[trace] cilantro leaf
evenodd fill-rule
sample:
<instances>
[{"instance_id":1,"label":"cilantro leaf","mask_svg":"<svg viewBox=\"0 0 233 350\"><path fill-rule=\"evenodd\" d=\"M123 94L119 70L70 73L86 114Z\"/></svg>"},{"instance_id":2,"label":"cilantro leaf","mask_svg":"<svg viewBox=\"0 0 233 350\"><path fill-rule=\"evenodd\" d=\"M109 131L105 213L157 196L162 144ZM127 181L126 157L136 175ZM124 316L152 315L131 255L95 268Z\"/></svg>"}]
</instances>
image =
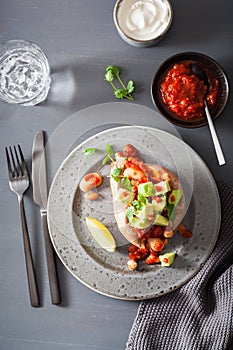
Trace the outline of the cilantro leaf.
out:
<instances>
[{"instance_id":1,"label":"cilantro leaf","mask_svg":"<svg viewBox=\"0 0 233 350\"><path fill-rule=\"evenodd\" d=\"M114 76L112 72L113 71L107 71L104 77L106 81L111 82L114 80Z\"/></svg>"},{"instance_id":2,"label":"cilantro leaf","mask_svg":"<svg viewBox=\"0 0 233 350\"><path fill-rule=\"evenodd\" d=\"M117 182L121 181L120 180L120 178L119 177L112 174L111 173L111 177Z\"/></svg>"},{"instance_id":3,"label":"cilantro leaf","mask_svg":"<svg viewBox=\"0 0 233 350\"><path fill-rule=\"evenodd\" d=\"M141 210L143 206L147 204L148 203L148 199L146 197L139 195L138 194L137 199L136 198L133 202L134 207L138 210Z\"/></svg>"},{"instance_id":4,"label":"cilantro leaf","mask_svg":"<svg viewBox=\"0 0 233 350\"><path fill-rule=\"evenodd\" d=\"M125 97L126 93L124 89L118 89L114 91L114 93L115 97L119 99L123 99Z\"/></svg>"},{"instance_id":5,"label":"cilantro leaf","mask_svg":"<svg viewBox=\"0 0 233 350\"><path fill-rule=\"evenodd\" d=\"M114 153L112 146L110 144L106 144L106 151L107 155L105 157L102 162L102 165L104 165L108 163L110 160L111 162L115 160L112 157Z\"/></svg>"},{"instance_id":6,"label":"cilantro leaf","mask_svg":"<svg viewBox=\"0 0 233 350\"><path fill-rule=\"evenodd\" d=\"M87 148L82 151L85 155L89 156L93 154L97 151L97 148Z\"/></svg>"},{"instance_id":7,"label":"cilantro leaf","mask_svg":"<svg viewBox=\"0 0 233 350\"><path fill-rule=\"evenodd\" d=\"M129 191L132 191L132 186L130 181L128 177L123 177L121 181L121 186Z\"/></svg>"},{"instance_id":8,"label":"cilantro leaf","mask_svg":"<svg viewBox=\"0 0 233 350\"><path fill-rule=\"evenodd\" d=\"M102 162L102 165L104 165L110 161L114 161L114 159L112 157L114 153L112 146L110 144L106 144L106 155ZM85 155L89 156L95 153L98 149L98 148L93 147L92 149L91 147L83 150L82 151ZM114 175L119 176L121 171L121 169L118 169L116 174ZM118 174L119 172L119 175Z\"/></svg>"},{"instance_id":9,"label":"cilantro leaf","mask_svg":"<svg viewBox=\"0 0 233 350\"><path fill-rule=\"evenodd\" d=\"M126 217L128 218L130 225L132 222L134 217L135 211L134 207L132 206L131 206L127 209L126 213Z\"/></svg>"},{"instance_id":10,"label":"cilantro leaf","mask_svg":"<svg viewBox=\"0 0 233 350\"><path fill-rule=\"evenodd\" d=\"M122 172L122 169L120 168L117 168L113 169L111 176L116 182L119 182L120 180L120 176Z\"/></svg>"},{"instance_id":11,"label":"cilantro leaf","mask_svg":"<svg viewBox=\"0 0 233 350\"><path fill-rule=\"evenodd\" d=\"M134 91L135 88L134 83L132 80L130 80L127 85L127 89L130 94Z\"/></svg>"},{"instance_id":12,"label":"cilantro leaf","mask_svg":"<svg viewBox=\"0 0 233 350\"><path fill-rule=\"evenodd\" d=\"M109 156L108 155L106 156L105 157L102 162L102 165L106 165L110 160Z\"/></svg>"},{"instance_id":13,"label":"cilantro leaf","mask_svg":"<svg viewBox=\"0 0 233 350\"><path fill-rule=\"evenodd\" d=\"M112 156L114 152L112 146L110 144L106 144L106 148L107 154L108 156Z\"/></svg>"},{"instance_id":14,"label":"cilantro leaf","mask_svg":"<svg viewBox=\"0 0 233 350\"><path fill-rule=\"evenodd\" d=\"M106 69L106 72L104 76L105 80L112 86L114 92L114 96L119 99L121 99L125 98L131 101L134 101L134 97L130 94L135 90L135 88L133 80L129 80L126 87L120 76L121 71L119 67L113 65L109 65ZM121 88L119 88L115 85L114 84L114 79L116 79Z\"/></svg>"},{"instance_id":15,"label":"cilantro leaf","mask_svg":"<svg viewBox=\"0 0 233 350\"><path fill-rule=\"evenodd\" d=\"M119 67L113 65L109 65L106 69L106 72L111 72L112 75L117 77L120 73L121 71Z\"/></svg>"},{"instance_id":16,"label":"cilantro leaf","mask_svg":"<svg viewBox=\"0 0 233 350\"><path fill-rule=\"evenodd\" d=\"M122 169L120 168L115 168L112 173L112 174L116 176L120 176L122 172Z\"/></svg>"}]
</instances>

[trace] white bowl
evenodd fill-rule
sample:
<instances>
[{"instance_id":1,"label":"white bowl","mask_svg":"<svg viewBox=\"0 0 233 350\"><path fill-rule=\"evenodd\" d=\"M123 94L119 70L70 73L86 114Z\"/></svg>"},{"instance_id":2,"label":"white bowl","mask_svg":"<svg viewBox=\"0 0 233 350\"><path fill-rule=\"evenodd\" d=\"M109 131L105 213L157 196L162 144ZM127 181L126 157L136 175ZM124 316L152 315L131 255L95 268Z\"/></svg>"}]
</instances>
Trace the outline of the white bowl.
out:
<instances>
[{"instance_id":1,"label":"white bowl","mask_svg":"<svg viewBox=\"0 0 233 350\"><path fill-rule=\"evenodd\" d=\"M173 16L173 12L171 4L169 0L117 0L117 1L114 7L113 16L116 27L121 38L129 44L138 47L146 47L155 45L162 39L169 29L172 23Z\"/></svg>"}]
</instances>

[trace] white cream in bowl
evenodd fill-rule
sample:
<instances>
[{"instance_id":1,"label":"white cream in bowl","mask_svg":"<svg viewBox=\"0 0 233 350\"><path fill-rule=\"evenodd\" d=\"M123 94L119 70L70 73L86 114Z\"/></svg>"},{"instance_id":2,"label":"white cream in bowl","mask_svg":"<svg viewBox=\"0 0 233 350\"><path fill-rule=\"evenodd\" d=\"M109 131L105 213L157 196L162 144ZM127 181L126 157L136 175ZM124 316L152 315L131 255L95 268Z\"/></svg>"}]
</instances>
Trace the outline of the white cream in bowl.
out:
<instances>
[{"instance_id":1,"label":"white cream in bowl","mask_svg":"<svg viewBox=\"0 0 233 350\"><path fill-rule=\"evenodd\" d=\"M154 41L165 33L170 26L172 19L172 9L169 1L165 0L119 0L116 4L114 15L115 23L120 34L127 42L127 39L132 40L132 45L134 40L140 42L146 43L147 42Z\"/></svg>"}]
</instances>

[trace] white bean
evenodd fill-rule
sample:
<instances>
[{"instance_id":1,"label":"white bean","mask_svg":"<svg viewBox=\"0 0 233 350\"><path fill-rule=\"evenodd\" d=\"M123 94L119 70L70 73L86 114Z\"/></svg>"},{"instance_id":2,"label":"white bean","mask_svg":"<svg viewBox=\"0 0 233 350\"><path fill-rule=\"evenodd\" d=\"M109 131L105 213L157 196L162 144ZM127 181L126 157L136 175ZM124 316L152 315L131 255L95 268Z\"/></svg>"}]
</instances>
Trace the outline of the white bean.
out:
<instances>
[{"instance_id":1,"label":"white bean","mask_svg":"<svg viewBox=\"0 0 233 350\"><path fill-rule=\"evenodd\" d=\"M91 200L96 200L99 196L100 195L96 192L91 191L87 192L86 192L84 196L86 198L84 199Z\"/></svg>"},{"instance_id":2,"label":"white bean","mask_svg":"<svg viewBox=\"0 0 233 350\"><path fill-rule=\"evenodd\" d=\"M138 264L135 260L131 259L127 262L127 264L128 268L133 271L134 270L137 268Z\"/></svg>"},{"instance_id":3,"label":"white bean","mask_svg":"<svg viewBox=\"0 0 233 350\"><path fill-rule=\"evenodd\" d=\"M164 236L165 238L169 238L173 237L174 233L172 230L165 230L164 232Z\"/></svg>"}]
</instances>

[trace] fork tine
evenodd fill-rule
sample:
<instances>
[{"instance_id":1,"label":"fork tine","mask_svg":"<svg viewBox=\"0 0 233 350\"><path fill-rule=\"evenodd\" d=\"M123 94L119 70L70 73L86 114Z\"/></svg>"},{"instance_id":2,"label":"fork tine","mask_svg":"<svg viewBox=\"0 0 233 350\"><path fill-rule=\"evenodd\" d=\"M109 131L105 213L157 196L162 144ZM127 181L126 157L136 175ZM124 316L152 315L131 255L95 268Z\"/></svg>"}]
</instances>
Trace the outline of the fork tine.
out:
<instances>
[{"instance_id":1,"label":"fork tine","mask_svg":"<svg viewBox=\"0 0 233 350\"><path fill-rule=\"evenodd\" d=\"M17 177L18 173L17 174L17 169L14 156L13 153L12 148L10 145L9 147L11 158L11 162L13 166L12 172L12 176L15 177Z\"/></svg>"},{"instance_id":2,"label":"fork tine","mask_svg":"<svg viewBox=\"0 0 233 350\"><path fill-rule=\"evenodd\" d=\"M15 144L14 146L15 156L17 163L18 175L21 176L22 176L21 165L21 163L18 156L17 150ZM18 146L19 148L19 145Z\"/></svg>"},{"instance_id":3,"label":"fork tine","mask_svg":"<svg viewBox=\"0 0 233 350\"><path fill-rule=\"evenodd\" d=\"M23 154L21 147L18 144L18 151L16 146L15 145L13 146L5 147L7 162L9 177L11 180L16 177L26 175L24 176L28 176L28 172L26 163Z\"/></svg>"},{"instance_id":4,"label":"fork tine","mask_svg":"<svg viewBox=\"0 0 233 350\"><path fill-rule=\"evenodd\" d=\"M9 151L8 153L8 149L9 148L5 147L7 162L9 177L10 181L11 180L13 176L12 172L12 168L10 160Z\"/></svg>"},{"instance_id":5,"label":"fork tine","mask_svg":"<svg viewBox=\"0 0 233 350\"><path fill-rule=\"evenodd\" d=\"M22 165L21 163L22 167L22 170L24 175L28 175L27 167L23 154L22 150L19 144L18 147L21 159Z\"/></svg>"}]
</instances>

